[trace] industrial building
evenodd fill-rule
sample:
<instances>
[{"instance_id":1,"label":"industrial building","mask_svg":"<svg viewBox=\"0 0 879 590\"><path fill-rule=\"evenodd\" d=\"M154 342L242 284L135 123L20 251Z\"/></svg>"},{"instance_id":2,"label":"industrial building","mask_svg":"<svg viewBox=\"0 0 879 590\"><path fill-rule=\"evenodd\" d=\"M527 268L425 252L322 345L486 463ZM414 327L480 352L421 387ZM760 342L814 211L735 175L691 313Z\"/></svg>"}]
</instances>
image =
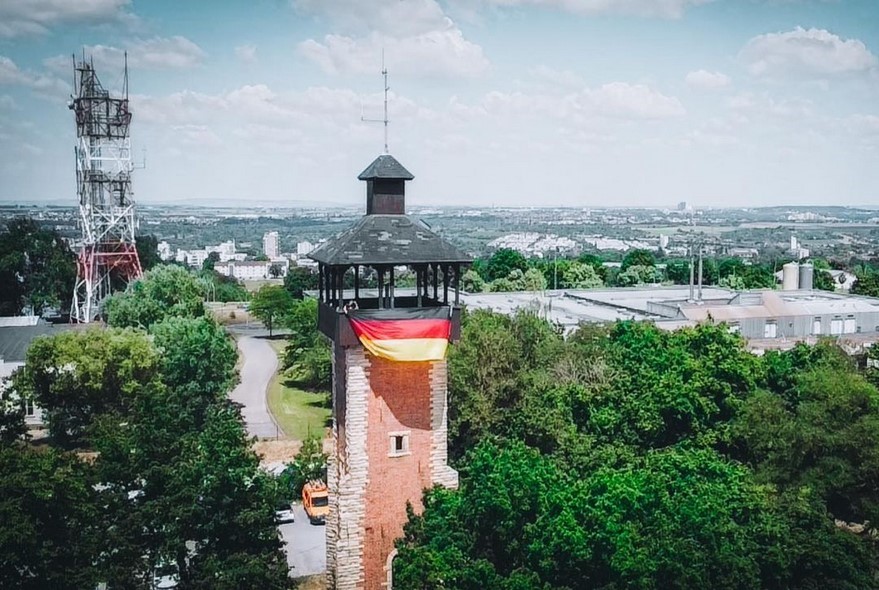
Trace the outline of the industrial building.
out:
<instances>
[{"instance_id":1,"label":"industrial building","mask_svg":"<svg viewBox=\"0 0 879 590\"><path fill-rule=\"evenodd\" d=\"M688 286L663 287L462 294L462 303L471 308L490 309L500 313L514 313L518 310L532 311L570 331L585 323L602 323L620 320L652 321L660 328L672 330L708 321L727 324L730 329L739 333L747 340L750 348L757 351L773 348L789 348L797 342L815 342L820 337L829 336L838 338L850 351L855 352L879 340L879 299L875 298L807 289L737 291L713 287L704 287L700 296L693 296ZM793 287L792 278L787 286Z\"/></svg>"}]
</instances>

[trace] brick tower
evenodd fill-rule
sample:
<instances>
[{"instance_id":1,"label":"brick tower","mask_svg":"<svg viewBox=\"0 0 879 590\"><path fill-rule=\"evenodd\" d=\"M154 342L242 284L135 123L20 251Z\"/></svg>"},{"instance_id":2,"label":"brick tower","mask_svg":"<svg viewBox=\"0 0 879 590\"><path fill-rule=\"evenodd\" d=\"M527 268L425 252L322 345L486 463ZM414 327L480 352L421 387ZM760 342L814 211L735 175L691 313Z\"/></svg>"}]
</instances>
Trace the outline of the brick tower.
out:
<instances>
[{"instance_id":1,"label":"brick tower","mask_svg":"<svg viewBox=\"0 0 879 590\"><path fill-rule=\"evenodd\" d=\"M471 259L418 221L405 215L405 183L415 178L389 154L378 157L358 178L367 182L367 214L347 230L309 255L319 264L319 330L333 341L333 451L329 463L330 514L327 520L327 566L328 588L339 590L383 590L391 587L394 541L402 535L407 502L420 512L422 491L436 484L457 488L457 472L447 465L447 392L446 345L459 335L458 287L461 270ZM397 288L394 276L404 266L416 274L415 288Z\"/></svg>"}]
</instances>

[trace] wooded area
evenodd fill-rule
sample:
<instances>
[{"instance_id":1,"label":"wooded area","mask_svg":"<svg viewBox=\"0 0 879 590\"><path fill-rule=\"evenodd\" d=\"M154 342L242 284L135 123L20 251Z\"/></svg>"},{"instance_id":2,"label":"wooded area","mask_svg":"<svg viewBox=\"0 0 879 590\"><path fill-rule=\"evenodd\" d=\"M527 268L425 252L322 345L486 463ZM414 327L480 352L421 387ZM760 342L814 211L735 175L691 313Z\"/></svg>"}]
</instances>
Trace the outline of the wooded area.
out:
<instances>
[{"instance_id":1,"label":"wooded area","mask_svg":"<svg viewBox=\"0 0 879 590\"><path fill-rule=\"evenodd\" d=\"M479 310L465 316L462 339L450 356L450 451L462 476L460 491L433 489L426 494L424 515L411 516L393 568L396 589L753 588L876 588L877 540L875 524L879 515L879 397L876 368L864 371L830 342L757 357L746 351L742 340L722 325L664 332L649 324L625 322L606 328L587 326L566 338L553 326L531 315L505 316Z\"/></svg>"},{"instance_id":2,"label":"wooded area","mask_svg":"<svg viewBox=\"0 0 879 590\"><path fill-rule=\"evenodd\" d=\"M246 436L239 410L226 396L236 380L237 353L228 335L204 313L197 277L179 267L158 267L108 302L110 328L70 332L35 341L28 353L27 364L13 376L12 391L34 400L46 411L51 445L32 446L20 438L22 427L9 415L0 425L0 523L0 587L12 589L95 588L100 581L113 588L153 588L156 576L171 570L181 589L280 589L292 587L275 520L275 509L286 500L272 475L263 472Z\"/></svg>"}]
</instances>

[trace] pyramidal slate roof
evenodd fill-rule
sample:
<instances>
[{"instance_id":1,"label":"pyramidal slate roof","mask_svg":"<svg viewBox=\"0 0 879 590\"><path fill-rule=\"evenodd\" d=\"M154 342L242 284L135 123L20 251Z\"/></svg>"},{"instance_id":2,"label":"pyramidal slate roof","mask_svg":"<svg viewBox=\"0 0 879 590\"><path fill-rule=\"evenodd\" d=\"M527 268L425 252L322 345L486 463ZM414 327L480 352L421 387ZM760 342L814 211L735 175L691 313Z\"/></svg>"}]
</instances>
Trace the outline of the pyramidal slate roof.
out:
<instances>
[{"instance_id":1,"label":"pyramidal slate roof","mask_svg":"<svg viewBox=\"0 0 879 590\"><path fill-rule=\"evenodd\" d=\"M389 154L384 154L376 158L358 177L359 180L388 179L394 179L411 180L415 177L399 163L394 157Z\"/></svg>"},{"instance_id":2,"label":"pyramidal slate roof","mask_svg":"<svg viewBox=\"0 0 879 590\"><path fill-rule=\"evenodd\" d=\"M320 263L332 265L393 265L436 263L459 263L466 264L473 261L471 257L429 229L423 224L404 215L373 214L364 216L351 227L309 254L310 258Z\"/></svg>"}]
</instances>

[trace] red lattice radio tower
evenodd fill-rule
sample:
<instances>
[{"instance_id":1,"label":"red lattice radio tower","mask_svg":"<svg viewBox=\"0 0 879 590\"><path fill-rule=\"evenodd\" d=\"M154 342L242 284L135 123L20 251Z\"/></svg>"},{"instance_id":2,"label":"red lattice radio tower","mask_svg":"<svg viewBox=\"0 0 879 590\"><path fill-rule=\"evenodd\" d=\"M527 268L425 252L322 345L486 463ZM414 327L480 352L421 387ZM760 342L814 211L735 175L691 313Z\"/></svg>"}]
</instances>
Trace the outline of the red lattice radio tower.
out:
<instances>
[{"instance_id":1,"label":"red lattice radio tower","mask_svg":"<svg viewBox=\"0 0 879 590\"><path fill-rule=\"evenodd\" d=\"M75 114L78 143L76 149L77 180L82 238L78 261L78 272L71 312L71 321L88 323L95 320L100 311L100 304L110 292L112 284L127 283L142 276L141 266L135 246L135 204L132 196L131 181L132 164L129 131L131 119L128 96L128 72L126 55L122 97L113 97L102 87L91 60L73 61L76 93L68 106Z\"/></svg>"}]
</instances>

